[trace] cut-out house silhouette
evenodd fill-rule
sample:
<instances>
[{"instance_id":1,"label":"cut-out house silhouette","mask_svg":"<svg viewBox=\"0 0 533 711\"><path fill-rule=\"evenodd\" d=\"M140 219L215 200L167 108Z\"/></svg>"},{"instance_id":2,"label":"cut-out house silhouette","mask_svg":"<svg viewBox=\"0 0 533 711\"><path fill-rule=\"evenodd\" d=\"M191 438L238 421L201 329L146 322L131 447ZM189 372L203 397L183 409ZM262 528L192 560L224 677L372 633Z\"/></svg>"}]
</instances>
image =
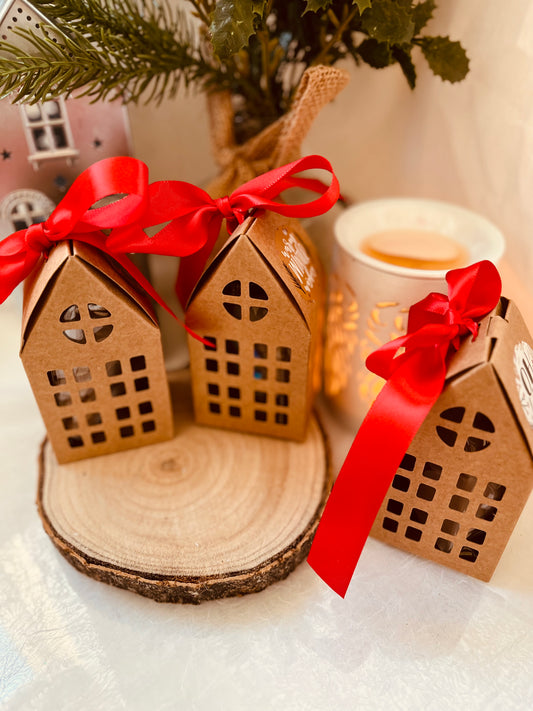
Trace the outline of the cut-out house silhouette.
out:
<instances>
[{"instance_id":1,"label":"cut-out house silhouette","mask_svg":"<svg viewBox=\"0 0 533 711\"><path fill-rule=\"evenodd\" d=\"M197 422L241 431L297 440L305 438L313 398L320 384L320 347L323 312L324 278L316 251L300 224L268 212L258 217L251 216L239 226L207 268L192 293L186 311L186 325L213 343L213 347L208 347L189 336L190 365L195 416Z\"/></svg>"},{"instance_id":2,"label":"cut-out house silhouette","mask_svg":"<svg viewBox=\"0 0 533 711\"><path fill-rule=\"evenodd\" d=\"M371 535L390 544L486 581L491 577L533 487L533 352L530 335L515 305L502 297L496 310L481 321L479 337L474 342L469 337L450 360L445 388L407 451L376 517Z\"/></svg>"},{"instance_id":3,"label":"cut-out house silhouette","mask_svg":"<svg viewBox=\"0 0 533 711\"><path fill-rule=\"evenodd\" d=\"M45 424L50 441L59 464L161 441L173 437L173 421L159 328L149 299L117 263L95 248L77 242L63 241L52 249L40 269L36 269L25 282L21 358Z\"/></svg>"},{"instance_id":4,"label":"cut-out house silhouette","mask_svg":"<svg viewBox=\"0 0 533 711\"><path fill-rule=\"evenodd\" d=\"M79 173L98 160L115 155L129 155L131 151L128 117L125 107L118 102L92 102L90 97L51 97L37 104L13 104L10 96L0 99L0 116L2 128L0 135L0 239L17 230L46 219ZM30 53L36 49L24 38L15 33L15 29L32 29L37 32L44 26L50 27L52 22L29 2L22 0L0 0L0 40ZM47 29L49 35L61 42L61 34L52 29ZM10 57L0 46L0 56Z\"/></svg>"}]
</instances>

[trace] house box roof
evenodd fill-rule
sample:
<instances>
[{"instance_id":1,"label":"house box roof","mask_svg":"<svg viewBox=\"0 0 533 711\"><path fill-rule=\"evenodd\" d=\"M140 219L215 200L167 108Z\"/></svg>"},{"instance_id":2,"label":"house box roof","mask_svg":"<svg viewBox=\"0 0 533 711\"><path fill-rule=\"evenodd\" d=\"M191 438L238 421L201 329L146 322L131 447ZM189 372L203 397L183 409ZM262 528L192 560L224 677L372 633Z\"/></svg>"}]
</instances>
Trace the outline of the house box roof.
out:
<instances>
[{"instance_id":1,"label":"house box roof","mask_svg":"<svg viewBox=\"0 0 533 711\"><path fill-rule=\"evenodd\" d=\"M23 51L31 55L37 51L34 45L24 37L13 32L13 29L25 29L37 31L44 23L48 36L55 37L61 41L64 35L58 28L51 29L52 21L31 3L24 0L0 0L0 38L6 36L9 43L17 46L19 50ZM0 53L9 56L7 52Z\"/></svg>"},{"instance_id":2,"label":"house box roof","mask_svg":"<svg viewBox=\"0 0 533 711\"><path fill-rule=\"evenodd\" d=\"M24 286L24 302L22 318L22 335L21 352L31 331L32 326L46 300L47 296L67 263L71 259L77 259L87 268L107 282L109 287L118 291L120 295L128 299L131 305L139 309L157 327L157 319L149 298L140 286L132 283L133 279L124 274L122 267L109 257L90 245L67 240L60 243L50 251L47 259L43 261L41 268L34 270L26 280Z\"/></svg>"},{"instance_id":3,"label":"house box roof","mask_svg":"<svg viewBox=\"0 0 533 711\"><path fill-rule=\"evenodd\" d=\"M260 218L253 216L246 219L235 231L208 265L190 297L188 306L190 306L224 259L228 256L239 240L246 238L271 272L281 283L289 299L302 317L309 328L314 321L317 307L322 305L324 296L324 273L315 247L296 220L291 220L271 212L265 212ZM246 272L246 265L242 264L242 272Z\"/></svg>"},{"instance_id":4,"label":"house box roof","mask_svg":"<svg viewBox=\"0 0 533 711\"><path fill-rule=\"evenodd\" d=\"M533 457L533 422L529 422L519 391L516 366L517 348L521 343L531 344L531 337L517 306L506 298L502 298L496 308L481 321L478 337L474 340L470 337L464 341L460 349L449 358L446 383L467 377L473 370L487 365L494 370L497 382L509 404L511 411ZM479 393L480 400L490 397L490 393Z\"/></svg>"}]
</instances>

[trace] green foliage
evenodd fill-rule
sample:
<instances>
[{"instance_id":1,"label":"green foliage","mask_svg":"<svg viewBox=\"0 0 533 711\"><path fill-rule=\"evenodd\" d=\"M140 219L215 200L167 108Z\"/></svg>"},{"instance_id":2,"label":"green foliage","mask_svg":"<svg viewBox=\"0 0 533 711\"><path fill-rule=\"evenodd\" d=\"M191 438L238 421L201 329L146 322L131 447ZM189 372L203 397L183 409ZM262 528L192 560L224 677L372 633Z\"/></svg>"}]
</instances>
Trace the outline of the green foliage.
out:
<instances>
[{"instance_id":1,"label":"green foliage","mask_svg":"<svg viewBox=\"0 0 533 711\"><path fill-rule=\"evenodd\" d=\"M412 16L411 2L400 0L374 0L370 9L364 13L360 29L379 42L386 42L391 45L399 45L412 42L415 26Z\"/></svg>"},{"instance_id":2,"label":"green foliage","mask_svg":"<svg viewBox=\"0 0 533 711\"><path fill-rule=\"evenodd\" d=\"M433 12L436 7L436 2L433 0L426 0L414 6L412 16L415 25L414 32L415 35L419 34L433 16Z\"/></svg>"},{"instance_id":3,"label":"green foliage","mask_svg":"<svg viewBox=\"0 0 533 711\"><path fill-rule=\"evenodd\" d=\"M420 40L420 46L425 57L430 67L434 74L451 83L461 81L467 73L469 69L469 61L459 42L455 41L451 41L449 37L437 36L439 37L427 37Z\"/></svg>"},{"instance_id":4,"label":"green foliage","mask_svg":"<svg viewBox=\"0 0 533 711\"><path fill-rule=\"evenodd\" d=\"M0 41L0 96L13 95L16 100L38 101L53 93L70 93L79 89L94 98L121 98L127 101L156 101L175 95L179 87L193 85L206 91L228 89L240 102L242 112L237 121L257 131L277 118L289 108L294 92L305 67L322 63L331 65L346 59L380 69L398 63L411 89L416 85L415 54L425 59L433 73L450 82L462 81L468 71L468 59L459 41L423 34L437 7L436 0L227 0L188 0L189 10L175 10L164 0L31 0L53 23L56 42L50 26L30 31L14 30L31 42L32 51L26 52Z\"/></svg>"},{"instance_id":5,"label":"green foliage","mask_svg":"<svg viewBox=\"0 0 533 711\"><path fill-rule=\"evenodd\" d=\"M218 0L212 15L212 21L210 26L211 38L214 52L221 59L227 59L238 52L248 44L249 38L255 33L255 16L261 17L267 0L260 2L256 0Z\"/></svg>"}]
</instances>

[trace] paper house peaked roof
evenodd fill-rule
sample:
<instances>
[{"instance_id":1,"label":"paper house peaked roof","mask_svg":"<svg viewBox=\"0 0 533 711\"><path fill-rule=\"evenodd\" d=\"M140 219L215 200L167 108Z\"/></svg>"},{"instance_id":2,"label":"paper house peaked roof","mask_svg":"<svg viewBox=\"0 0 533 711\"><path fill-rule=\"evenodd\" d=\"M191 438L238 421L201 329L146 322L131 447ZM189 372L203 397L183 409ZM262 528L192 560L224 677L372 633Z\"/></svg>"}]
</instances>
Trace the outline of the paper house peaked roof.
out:
<instances>
[{"instance_id":1,"label":"paper house peaked roof","mask_svg":"<svg viewBox=\"0 0 533 711\"><path fill-rule=\"evenodd\" d=\"M158 326L148 299L141 289L135 287L119 266L92 247L66 241L54 248L40 270L35 271L25 285L21 358L33 390L57 459L61 463L144 445L170 438L173 434L172 414Z\"/></svg>"},{"instance_id":2,"label":"paper house peaked roof","mask_svg":"<svg viewBox=\"0 0 533 711\"><path fill-rule=\"evenodd\" d=\"M398 470L374 523L371 535L390 544L486 581L491 577L533 487L533 350L530 336L518 310L512 302L502 298L499 307L481 322L479 337L474 341L468 338L450 361L444 390L414 439Z\"/></svg>"},{"instance_id":3,"label":"paper house peaked roof","mask_svg":"<svg viewBox=\"0 0 533 711\"><path fill-rule=\"evenodd\" d=\"M322 269L313 246L298 223L268 212L258 217L248 218L235 232L205 272L190 299L186 314L187 326L214 343L214 348L209 348L189 337L193 397L196 420L200 423L301 441L305 437L309 413L319 382L319 349L324 303L324 282Z\"/></svg>"}]
</instances>

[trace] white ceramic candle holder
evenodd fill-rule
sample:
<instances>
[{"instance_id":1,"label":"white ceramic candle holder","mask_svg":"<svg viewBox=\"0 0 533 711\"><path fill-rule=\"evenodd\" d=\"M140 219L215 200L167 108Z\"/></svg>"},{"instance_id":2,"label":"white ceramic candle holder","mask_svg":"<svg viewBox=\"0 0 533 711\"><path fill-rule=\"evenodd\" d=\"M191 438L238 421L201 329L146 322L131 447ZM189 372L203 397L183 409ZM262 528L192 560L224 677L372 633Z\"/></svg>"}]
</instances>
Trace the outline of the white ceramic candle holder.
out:
<instances>
[{"instance_id":1,"label":"white ceramic candle holder","mask_svg":"<svg viewBox=\"0 0 533 711\"><path fill-rule=\"evenodd\" d=\"M497 227L485 218L467 209L448 203L423 199L392 198L369 201L347 208L334 224L335 240L330 280L325 356L324 386L326 395L336 411L350 427L358 427L383 384L383 380L366 369L365 360L370 353L384 343L406 332L409 307L433 291L447 294L446 270L425 270L403 267L381 261L361 252L361 243L370 236L386 230L408 229L439 233L454 240L466 249L468 265L486 258L496 264L504 252L504 237Z\"/></svg>"}]
</instances>

